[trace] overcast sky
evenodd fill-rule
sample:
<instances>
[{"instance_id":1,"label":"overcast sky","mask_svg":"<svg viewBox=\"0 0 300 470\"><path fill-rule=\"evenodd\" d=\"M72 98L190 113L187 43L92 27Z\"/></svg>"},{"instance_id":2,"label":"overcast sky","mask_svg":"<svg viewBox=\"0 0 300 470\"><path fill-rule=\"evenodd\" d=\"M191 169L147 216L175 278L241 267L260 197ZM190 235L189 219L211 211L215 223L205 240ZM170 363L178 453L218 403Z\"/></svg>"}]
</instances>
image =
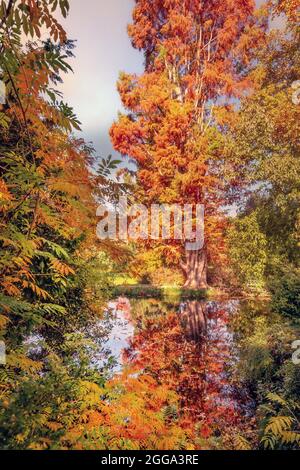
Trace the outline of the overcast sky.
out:
<instances>
[{"instance_id":1,"label":"overcast sky","mask_svg":"<svg viewBox=\"0 0 300 470\"><path fill-rule=\"evenodd\" d=\"M120 71L135 72L142 73L143 55L133 48L127 35L127 25L131 20L131 14L134 4L134 0L81 0L71 0L70 4L71 8L68 18L63 22L69 38L78 40L75 52L76 57L71 64L75 74L69 74L64 77L64 83L61 88L64 94L64 100L73 107L81 122L84 138L88 141L92 141L99 155L105 156L113 152L109 138L108 131L121 106L116 87L116 83Z\"/></svg>"},{"instance_id":2,"label":"overcast sky","mask_svg":"<svg viewBox=\"0 0 300 470\"><path fill-rule=\"evenodd\" d=\"M69 38L78 40L75 52L76 57L71 63L75 74L69 74L64 77L64 83L61 87L64 94L64 100L73 107L82 124L83 136L85 140L93 142L98 154L102 156L106 156L113 152L110 142L108 132L111 125L121 107L120 101L116 88L116 83L120 71L141 73L143 69L143 55L133 48L127 35L127 25L131 20L131 15L134 4L134 0L70 0L71 6L69 16L63 23L68 33ZM260 5L265 0L257 0Z\"/></svg>"}]
</instances>

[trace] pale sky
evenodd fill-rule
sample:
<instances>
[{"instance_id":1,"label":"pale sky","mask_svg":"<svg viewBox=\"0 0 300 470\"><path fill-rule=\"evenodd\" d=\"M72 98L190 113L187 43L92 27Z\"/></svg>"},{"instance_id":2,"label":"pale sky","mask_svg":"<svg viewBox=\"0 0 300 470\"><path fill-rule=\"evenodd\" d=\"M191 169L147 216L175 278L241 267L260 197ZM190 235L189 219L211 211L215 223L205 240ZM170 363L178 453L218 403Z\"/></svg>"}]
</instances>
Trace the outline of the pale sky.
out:
<instances>
[{"instance_id":1,"label":"pale sky","mask_svg":"<svg viewBox=\"0 0 300 470\"><path fill-rule=\"evenodd\" d=\"M134 4L134 0L71 0L69 17L62 22L67 31L69 39L77 39L77 45L75 52L76 58L70 62L75 74L70 73L64 77L64 83L60 88L63 92L65 101L73 108L82 124L83 137L88 141L92 141L99 155L106 156L113 152L110 142L108 132L121 107L120 101L116 87L116 82L121 71L142 73L143 67L143 55L133 48L127 35L127 25L131 20L131 14Z\"/></svg>"},{"instance_id":2,"label":"pale sky","mask_svg":"<svg viewBox=\"0 0 300 470\"><path fill-rule=\"evenodd\" d=\"M62 21L67 31L69 39L77 39L77 46L75 52L76 58L70 62L75 73L64 76L64 83L60 88L63 92L65 101L73 108L82 124L82 135L87 142L92 141L97 153L104 157L113 152L108 133L109 129L121 108L121 104L116 87L116 82L120 71L141 73L143 69L143 55L132 47L127 34L127 25L131 20L131 15L135 0L70 0L70 12L68 18ZM259 5L265 0L256 0Z\"/></svg>"}]
</instances>

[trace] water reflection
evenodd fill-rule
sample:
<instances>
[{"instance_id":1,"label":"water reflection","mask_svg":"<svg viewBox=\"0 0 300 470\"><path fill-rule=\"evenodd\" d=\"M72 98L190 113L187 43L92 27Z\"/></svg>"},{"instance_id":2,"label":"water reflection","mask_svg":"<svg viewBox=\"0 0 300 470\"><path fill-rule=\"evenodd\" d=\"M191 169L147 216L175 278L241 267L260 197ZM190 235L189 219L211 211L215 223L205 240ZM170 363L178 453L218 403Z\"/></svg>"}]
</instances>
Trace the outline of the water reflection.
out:
<instances>
[{"instance_id":1,"label":"water reflection","mask_svg":"<svg viewBox=\"0 0 300 470\"><path fill-rule=\"evenodd\" d=\"M180 305L179 312L180 319L182 327L185 333L187 338L194 341L199 341L206 332L207 330L207 320L206 303L197 301L188 301Z\"/></svg>"},{"instance_id":2,"label":"water reflection","mask_svg":"<svg viewBox=\"0 0 300 470\"><path fill-rule=\"evenodd\" d=\"M245 315L242 304L237 301L187 301L183 303L171 303L169 298L164 301L152 299L132 300L121 298L110 304L112 327L107 343L116 357L118 364L112 379L107 383L108 397L102 411L105 422L115 437L129 440L142 446L145 441L151 448L170 449L181 445L182 434L198 448L204 449L209 439L211 447L234 448L234 436L248 432L254 422L253 413L255 407L249 396L247 388L234 371L240 362L239 331L248 328L248 323L255 314L249 306L251 314ZM121 328L117 324L119 320L124 324Z\"/></svg>"},{"instance_id":3,"label":"water reflection","mask_svg":"<svg viewBox=\"0 0 300 470\"><path fill-rule=\"evenodd\" d=\"M129 346L134 334L134 326L131 317L131 306L129 300L125 298L120 298L116 301L110 302L104 316L104 320L99 323L103 327L106 334L102 339L103 344L102 355L102 359L97 362L103 368L107 363L107 359L109 359L112 373L118 373L122 370L124 363L124 353Z\"/></svg>"},{"instance_id":4,"label":"water reflection","mask_svg":"<svg viewBox=\"0 0 300 470\"><path fill-rule=\"evenodd\" d=\"M113 303L115 309L114 318L116 322L111 331L108 343L118 362L117 371L128 370L133 374L146 373L178 393L181 401L181 409L186 417L191 416L195 419L207 422L237 422L241 419L240 412L244 406L236 389L230 378L229 368L237 359L232 332L229 327L229 320L235 314L238 304L234 302L208 302L190 301L177 305L170 305L154 300L129 301L123 298ZM119 321L123 324L121 330Z\"/></svg>"}]
</instances>

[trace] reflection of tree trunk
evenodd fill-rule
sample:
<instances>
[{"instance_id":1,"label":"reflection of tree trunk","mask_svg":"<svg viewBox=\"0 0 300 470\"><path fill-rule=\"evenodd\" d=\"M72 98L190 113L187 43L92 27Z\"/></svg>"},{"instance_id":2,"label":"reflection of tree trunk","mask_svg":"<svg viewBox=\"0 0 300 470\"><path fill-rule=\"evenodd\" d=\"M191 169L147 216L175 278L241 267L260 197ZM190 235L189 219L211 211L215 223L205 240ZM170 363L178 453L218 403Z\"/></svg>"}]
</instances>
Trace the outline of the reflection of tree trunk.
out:
<instances>
[{"instance_id":1,"label":"reflection of tree trunk","mask_svg":"<svg viewBox=\"0 0 300 470\"><path fill-rule=\"evenodd\" d=\"M186 263L181 264L185 274L186 280L184 287L192 289L205 289L208 287L207 278L207 255L206 250L204 247L203 249L194 251L186 251Z\"/></svg>"},{"instance_id":2,"label":"reflection of tree trunk","mask_svg":"<svg viewBox=\"0 0 300 470\"><path fill-rule=\"evenodd\" d=\"M197 341L205 334L207 325L206 312L206 305L204 302L192 301L188 301L183 307L181 311L181 321L183 326L186 331L186 335L190 340Z\"/></svg>"}]
</instances>

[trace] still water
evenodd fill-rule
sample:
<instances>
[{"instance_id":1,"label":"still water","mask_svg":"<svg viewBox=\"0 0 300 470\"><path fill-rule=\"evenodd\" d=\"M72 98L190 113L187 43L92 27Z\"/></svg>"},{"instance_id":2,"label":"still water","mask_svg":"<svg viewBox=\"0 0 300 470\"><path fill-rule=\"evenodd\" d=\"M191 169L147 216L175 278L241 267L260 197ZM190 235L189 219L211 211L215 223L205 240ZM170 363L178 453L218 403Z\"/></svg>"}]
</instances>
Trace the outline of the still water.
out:
<instances>
[{"instance_id":1,"label":"still water","mask_svg":"<svg viewBox=\"0 0 300 470\"><path fill-rule=\"evenodd\" d=\"M269 341L277 331L281 332L284 320L270 312L268 305L256 299L249 301L235 299L200 301L191 300L182 302L175 298L155 299L130 299L122 297L110 300L101 319L94 319L78 333L91 340L87 363L104 378L100 404L107 428L118 436L143 446L163 449L178 445L182 433L199 448L206 448L206 439L212 439L213 448L234 448L234 436L240 435L252 438L252 431L257 429L257 415L259 384L266 383L268 389L273 385L265 380L273 366ZM38 336L34 336L28 343L29 350L36 352Z\"/></svg>"},{"instance_id":2,"label":"still water","mask_svg":"<svg viewBox=\"0 0 300 470\"><path fill-rule=\"evenodd\" d=\"M103 343L103 359L97 361L102 367L109 357L111 376L121 374L123 370L143 371L176 390L181 397L183 406L191 410L199 416L211 409L221 414L250 416L254 410L254 404L245 386L238 378L237 370L240 365L240 323L251 322L256 315L261 315L265 307L261 305L254 312L250 303L242 303L238 300L214 301L189 301L183 302L159 301L154 299L130 300L126 298L120 298L109 303L104 320L100 323L105 332Z\"/></svg>"},{"instance_id":3,"label":"still water","mask_svg":"<svg viewBox=\"0 0 300 470\"><path fill-rule=\"evenodd\" d=\"M256 445L260 405L268 391L278 385L278 368L284 359L290 367L288 346L295 338L296 332L291 329L290 323L279 315L271 312L267 304L256 299L251 300L235 299L200 301L191 300L182 302L176 298L154 299L130 299L122 297L110 300L101 318L93 318L75 333L84 337L84 349L87 355L82 368L80 342L72 357L71 364L79 366L83 374L95 377L101 387L98 406L101 411L99 415L112 439L110 445L162 449L187 447L190 443L197 448L236 448L236 436L244 436ZM26 344L30 353L37 356L42 351L43 336L36 334L27 339Z\"/></svg>"}]
</instances>

